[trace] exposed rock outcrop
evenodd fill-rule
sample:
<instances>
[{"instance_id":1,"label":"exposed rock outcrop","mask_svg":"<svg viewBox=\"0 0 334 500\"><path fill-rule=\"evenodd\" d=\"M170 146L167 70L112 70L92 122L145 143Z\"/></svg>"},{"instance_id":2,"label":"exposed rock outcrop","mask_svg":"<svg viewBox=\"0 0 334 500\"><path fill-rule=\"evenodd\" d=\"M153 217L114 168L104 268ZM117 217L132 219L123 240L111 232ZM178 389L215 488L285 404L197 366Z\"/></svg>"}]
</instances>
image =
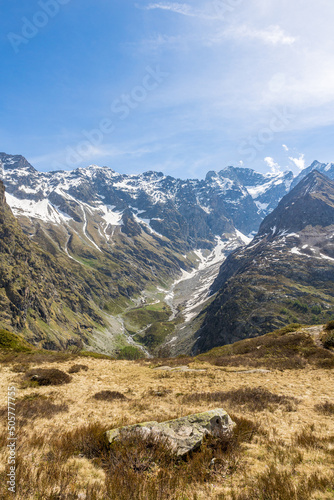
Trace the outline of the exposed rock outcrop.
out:
<instances>
[{"instance_id":1,"label":"exposed rock outcrop","mask_svg":"<svg viewBox=\"0 0 334 500\"><path fill-rule=\"evenodd\" d=\"M215 436L219 436L223 434L228 435L231 433L235 424L223 409L215 409L205 412L191 415L177 419L160 423L153 421L115 429L108 431L107 436L110 443L130 434L135 434L141 437L146 437L150 435L166 440L167 443L178 456L183 456L190 452L199 448L204 438L209 435Z\"/></svg>"}]
</instances>

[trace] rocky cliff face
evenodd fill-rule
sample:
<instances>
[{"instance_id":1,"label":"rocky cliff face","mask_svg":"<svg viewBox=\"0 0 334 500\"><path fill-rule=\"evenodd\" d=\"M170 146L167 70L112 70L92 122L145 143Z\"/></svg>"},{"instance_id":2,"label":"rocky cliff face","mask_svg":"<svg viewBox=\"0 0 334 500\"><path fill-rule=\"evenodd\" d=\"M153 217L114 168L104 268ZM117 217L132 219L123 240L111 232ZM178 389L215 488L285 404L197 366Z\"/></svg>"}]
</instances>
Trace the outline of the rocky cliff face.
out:
<instances>
[{"instance_id":1,"label":"rocky cliff face","mask_svg":"<svg viewBox=\"0 0 334 500\"><path fill-rule=\"evenodd\" d=\"M266 333L289 323L310 323L325 322L334 317L334 182L313 169L288 195L283 198L276 209L264 220L256 237L246 248L233 252L222 265L218 276L211 291L218 294L205 312L205 318L202 326L198 332L194 352L203 352L217 346Z\"/></svg>"}]
</instances>

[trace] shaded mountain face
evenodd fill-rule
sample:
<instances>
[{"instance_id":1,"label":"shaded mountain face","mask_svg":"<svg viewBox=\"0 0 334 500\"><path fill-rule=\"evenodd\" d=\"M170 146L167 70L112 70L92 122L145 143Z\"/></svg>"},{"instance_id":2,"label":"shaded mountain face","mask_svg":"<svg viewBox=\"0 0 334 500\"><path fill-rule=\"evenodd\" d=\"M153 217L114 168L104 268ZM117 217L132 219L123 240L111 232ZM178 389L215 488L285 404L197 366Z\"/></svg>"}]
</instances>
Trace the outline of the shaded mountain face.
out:
<instances>
[{"instance_id":1,"label":"shaded mountain face","mask_svg":"<svg viewBox=\"0 0 334 500\"><path fill-rule=\"evenodd\" d=\"M214 347L267 333L290 323L317 323L326 322L334 316L334 183L319 172L312 170L288 195L283 198L276 209L265 218L256 237L247 247L232 253L222 265L218 276L212 288L212 293L218 293L203 315L204 321L198 332L193 352L204 352Z\"/></svg>"},{"instance_id":2,"label":"shaded mountain face","mask_svg":"<svg viewBox=\"0 0 334 500\"><path fill-rule=\"evenodd\" d=\"M0 180L0 322L2 326L25 332L27 338L48 348L53 348L59 341L61 336L65 348L67 339L84 340L88 330L92 331L94 324L103 325L104 321L97 308L92 301L92 292L94 288L102 290L103 286L88 272L78 273L78 266L73 266L69 258L65 256L57 260L49 253L41 249L25 235L6 202L4 185ZM40 325L48 325L48 335Z\"/></svg>"},{"instance_id":3,"label":"shaded mountain face","mask_svg":"<svg viewBox=\"0 0 334 500\"><path fill-rule=\"evenodd\" d=\"M236 180L247 189L258 209L258 213L262 218L276 208L279 202L290 190L294 177L293 172L289 171L276 174L264 174L258 173L251 169L243 168L228 167L222 171L222 174Z\"/></svg>"}]
</instances>

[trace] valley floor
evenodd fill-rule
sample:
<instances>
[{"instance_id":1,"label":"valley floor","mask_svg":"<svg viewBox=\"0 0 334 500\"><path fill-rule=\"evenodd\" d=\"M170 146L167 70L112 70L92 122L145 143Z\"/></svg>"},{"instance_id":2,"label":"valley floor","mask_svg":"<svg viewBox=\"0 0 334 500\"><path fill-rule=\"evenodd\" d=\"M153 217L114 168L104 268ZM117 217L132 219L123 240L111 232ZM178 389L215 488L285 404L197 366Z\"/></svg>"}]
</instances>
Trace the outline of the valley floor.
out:
<instances>
[{"instance_id":1,"label":"valley floor","mask_svg":"<svg viewBox=\"0 0 334 500\"><path fill-rule=\"evenodd\" d=\"M22 382L23 374L16 372L27 370L29 366L2 365L0 385L1 415L1 444L0 476L2 480L0 495L3 499L12 498L12 494L6 491L5 477L8 452L6 448L6 408L7 388L14 385L17 389L17 499L91 499L186 500L190 499L277 500L334 499L334 429L333 406L326 406L326 401L333 403L334 371L322 369L255 371L247 373L245 368L219 367L197 361L181 369L177 366L190 360L165 360L174 369L159 369L153 360L134 362L87 358L78 358L57 363L37 365L44 368L57 368L67 373L73 364L84 364L88 369L73 373L71 383L60 386L30 386ZM238 422L239 440L235 447L218 453L218 459L211 461L215 451L212 446L193 455L186 464L175 464L161 472L158 457L148 463L143 454L128 471L131 449L123 451L123 465L106 458L99 449L98 431L150 420L162 421L222 406ZM119 392L126 398L107 401L95 399L94 395L106 390ZM41 415L44 402L52 403L49 411ZM21 400L25 400L24 415L19 414ZM224 405L219 399L218 392L226 394ZM202 393L217 393L211 399ZM33 409L41 408L40 414Z\"/></svg>"}]
</instances>

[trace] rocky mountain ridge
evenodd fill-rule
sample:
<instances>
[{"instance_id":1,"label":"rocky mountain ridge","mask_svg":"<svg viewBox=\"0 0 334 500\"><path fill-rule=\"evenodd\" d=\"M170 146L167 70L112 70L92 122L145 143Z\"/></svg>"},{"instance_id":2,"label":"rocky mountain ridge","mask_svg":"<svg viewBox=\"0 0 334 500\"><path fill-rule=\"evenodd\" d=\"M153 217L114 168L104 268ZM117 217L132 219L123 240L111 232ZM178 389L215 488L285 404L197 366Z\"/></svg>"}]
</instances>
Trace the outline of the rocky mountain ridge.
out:
<instances>
[{"instance_id":1,"label":"rocky mountain ridge","mask_svg":"<svg viewBox=\"0 0 334 500\"><path fill-rule=\"evenodd\" d=\"M93 165L72 171L38 172L23 156L0 153L0 157L7 200L23 231L31 243L37 245L72 273L85 290L79 294L85 296L98 318L98 327L82 320L76 321L74 329L90 348L104 352L112 351L125 344L114 340L121 338L131 345L143 345L152 349L167 340L172 345L176 335L187 337L183 324L187 325L211 300L208 292L218 273L219 267L231 252L250 241L245 235L255 234L264 218L289 191L295 181L292 172L276 174L261 174L246 168L228 167L218 172L210 171L204 180L188 180L176 179L158 172L148 172L138 175L119 174L110 168ZM34 342L46 342L51 335L53 346L62 345L62 340L54 334L56 322L50 335L49 318L42 318L38 327L34 326ZM65 328L65 338L71 337L72 319ZM331 168L323 164L323 168L331 173ZM13 329L24 327L13 323ZM99 336L98 346L93 340ZM81 335L84 329L89 335Z\"/></svg>"},{"instance_id":2,"label":"rocky mountain ridge","mask_svg":"<svg viewBox=\"0 0 334 500\"><path fill-rule=\"evenodd\" d=\"M319 172L312 170L290 193L283 198L276 209L264 219L256 236L250 244L244 248L233 252L221 266L219 274L210 291L217 294L204 313L205 318L197 334L194 352L203 352L211 348L266 333L290 323L323 323L334 317L334 182Z\"/></svg>"}]
</instances>

